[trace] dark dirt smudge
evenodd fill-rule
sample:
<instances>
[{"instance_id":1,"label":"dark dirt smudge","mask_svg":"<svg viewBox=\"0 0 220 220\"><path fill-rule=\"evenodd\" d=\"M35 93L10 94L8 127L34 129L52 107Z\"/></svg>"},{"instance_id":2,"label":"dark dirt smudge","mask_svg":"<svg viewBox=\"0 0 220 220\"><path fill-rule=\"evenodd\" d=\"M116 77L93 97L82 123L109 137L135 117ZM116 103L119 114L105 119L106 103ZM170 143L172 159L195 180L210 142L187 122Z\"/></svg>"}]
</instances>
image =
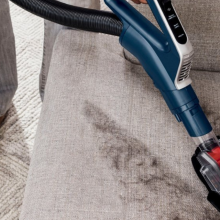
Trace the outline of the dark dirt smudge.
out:
<instances>
[{"instance_id":1,"label":"dark dirt smudge","mask_svg":"<svg viewBox=\"0 0 220 220\"><path fill-rule=\"evenodd\" d=\"M91 103L86 102L84 108L84 114L89 122L91 124L102 139L99 150L101 155L112 170L113 177L123 186L123 192L120 197L124 204L132 203L139 204L139 211L149 210L151 208L152 212L156 212L157 208L153 201L157 201L163 197L171 200L169 201L171 210L168 218L164 218L162 214L159 219L186 220L180 216L188 213L188 207L191 211L192 204L185 202L185 199L191 197L196 201L200 201L201 196L192 191L190 185L183 180L178 175L171 173L167 173L168 169L165 164L152 155L148 147L139 140L131 136L128 131L122 128L99 108ZM212 220L213 213L208 211L204 212L199 212L198 210L194 210L193 216L195 216L202 220L203 219L207 219ZM182 210L181 214L177 214L177 210Z\"/></svg>"}]
</instances>

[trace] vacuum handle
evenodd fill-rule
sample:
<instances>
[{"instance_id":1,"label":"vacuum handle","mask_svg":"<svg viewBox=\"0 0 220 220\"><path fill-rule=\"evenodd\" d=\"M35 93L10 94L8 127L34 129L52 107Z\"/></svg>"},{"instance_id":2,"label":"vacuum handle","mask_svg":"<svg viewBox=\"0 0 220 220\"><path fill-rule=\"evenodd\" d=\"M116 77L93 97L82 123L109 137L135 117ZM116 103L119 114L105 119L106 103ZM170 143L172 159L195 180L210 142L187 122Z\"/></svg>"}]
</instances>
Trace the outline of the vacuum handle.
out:
<instances>
[{"instance_id":1,"label":"vacuum handle","mask_svg":"<svg viewBox=\"0 0 220 220\"><path fill-rule=\"evenodd\" d=\"M106 5L116 14L123 23L124 27L121 35L120 40L121 41L123 37L124 32L125 33L129 26L131 26L144 37L149 44L156 49L157 49L165 53L170 51L170 47L168 42L167 39L164 34L139 12L133 7L125 0L105 0Z\"/></svg>"}]
</instances>

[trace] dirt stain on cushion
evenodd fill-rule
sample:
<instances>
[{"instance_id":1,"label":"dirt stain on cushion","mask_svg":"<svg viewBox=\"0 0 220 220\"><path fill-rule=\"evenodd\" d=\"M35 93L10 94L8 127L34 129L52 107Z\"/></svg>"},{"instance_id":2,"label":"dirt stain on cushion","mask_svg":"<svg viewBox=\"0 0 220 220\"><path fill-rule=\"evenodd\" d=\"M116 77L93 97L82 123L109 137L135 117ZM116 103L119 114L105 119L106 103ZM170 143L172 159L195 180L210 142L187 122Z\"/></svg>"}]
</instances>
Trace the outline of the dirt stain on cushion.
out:
<instances>
[{"instance_id":1,"label":"dirt stain on cushion","mask_svg":"<svg viewBox=\"0 0 220 220\"><path fill-rule=\"evenodd\" d=\"M210 209L201 209L194 205L197 203L201 203L202 199L201 195L186 182L176 174L168 172L168 166L151 154L150 149L143 143L134 137L126 130L122 128L113 120L99 108L91 103L86 102L84 108L84 114L88 121L99 135L101 140L99 144L100 155L111 170L115 180L119 182L121 186L121 191L120 198L124 205L133 204L137 207L138 212L152 211L152 213L158 213L157 218L163 220L186 220L184 219L216 220L216 213L207 202L206 206L210 207ZM159 201L163 201L170 207L161 206L159 211L158 208Z\"/></svg>"}]
</instances>

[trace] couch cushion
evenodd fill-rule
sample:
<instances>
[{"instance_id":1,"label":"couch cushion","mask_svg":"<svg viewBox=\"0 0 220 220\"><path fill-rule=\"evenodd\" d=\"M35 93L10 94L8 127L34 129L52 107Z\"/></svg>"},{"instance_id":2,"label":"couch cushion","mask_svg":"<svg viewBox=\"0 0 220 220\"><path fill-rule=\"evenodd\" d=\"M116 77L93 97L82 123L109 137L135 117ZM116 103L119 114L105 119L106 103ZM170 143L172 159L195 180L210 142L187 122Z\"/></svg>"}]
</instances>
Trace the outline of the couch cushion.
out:
<instances>
[{"instance_id":1,"label":"couch cushion","mask_svg":"<svg viewBox=\"0 0 220 220\"><path fill-rule=\"evenodd\" d=\"M53 48L56 38L58 34L61 29L68 29L68 27L51 22L47 20L45 20L44 24L45 28L44 33L44 51L43 55L42 66L40 76L40 86L39 90L40 90L41 99L43 100L44 97L45 87L49 70L50 64ZM95 9L100 10L100 1L98 0L58 0L63 3L80 7Z\"/></svg>"},{"instance_id":2,"label":"couch cushion","mask_svg":"<svg viewBox=\"0 0 220 220\"><path fill-rule=\"evenodd\" d=\"M36 139L26 190L22 212L20 220L69 220L73 219L88 220L144 220L148 219L175 220L179 219L190 220L207 219L212 220L220 218L219 214L206 200L207 192L195 174L190 161L195 149L194 144L181 124L172 116L160 94L140 65L134 65L123 58L122 51L117 38L105 35L95 34L78 31L62 30L58 36L55 46L46 89L46 93ZM220 74L216 73L192 71L192 76L195 88L208 115L215 129L216 133L220 133L219 115L220 97L220 89L218 89Z\"/></svg>"},{"instance_id":3,"label":"couch cushion","mask_svg":"<svg viewBox=\"0 0 220 220\"><path fill-rule=\"evenodd\" d=\"M193 69L197 70L216 71L220 71L220 45L219 41L220 31L220 1L212 1L200 0L196 1L186 0L173 0L173 4L177 11L185 28L194 47L195 52L193 65ZM149 19L152 23L157 24L157 23L148 5L138 4L131 3L134 7ZM126 52L127 59L133 61L131 62L137 63L137 60L133 56Z\"/></svg>"}]
</instances>

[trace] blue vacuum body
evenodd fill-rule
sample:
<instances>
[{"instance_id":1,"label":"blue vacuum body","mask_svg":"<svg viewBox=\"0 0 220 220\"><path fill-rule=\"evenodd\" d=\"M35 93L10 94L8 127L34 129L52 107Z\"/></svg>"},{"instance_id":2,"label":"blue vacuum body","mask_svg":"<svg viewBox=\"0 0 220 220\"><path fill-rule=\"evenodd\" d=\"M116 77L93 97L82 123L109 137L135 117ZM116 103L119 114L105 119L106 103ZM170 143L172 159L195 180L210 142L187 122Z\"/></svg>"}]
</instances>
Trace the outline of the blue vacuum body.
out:
<instances>
[{"instance_id":1,"label":"blue vacuum body","mask_svg":"<svg viewBox=\"0 0 220 220\"><path fill-rule=\"evenodd\" d=\"M105 0L106 3L111 9L122 21L124 25L124 28L120 37L120 41L121 45L136 57L140 62L153 81L155 85L161 92L168 106L179 122L183 122L188 132L191 137L198 137L203 136L211 132L212 128L200 106L199 101L191 85L191 80L189 76L193 53L193 49L176 13L170 1L161 1L147 0L160 26L163 33L128 3L124 0ZM174 28L175 24L178 28Z\"/></svg>"},{"instance_id":2,"label":"blue vacuum body","mask_svg":"<svg viewBox=\"0 0 220 220\"><path fill-rule=\"evenodd\" d=\"M199 177L209 191L208 199L220 212L220 152L219 141L216 137L209 122L200 105L197 97L191 85L190 72L193 55L193 48L177 14L170 0L148 0L149 5L161 29L160 30L128 3L124 0L105 0L105 2L114 13L120 18L123 23L123 30L120 36L120 41L121 45L136 57L140 62L153 81L155 85L160 91L166 102L169 108L179 122L183 122L186 129L198 147L192 159L193 165Z\"/></svg>"}]
</instances>

